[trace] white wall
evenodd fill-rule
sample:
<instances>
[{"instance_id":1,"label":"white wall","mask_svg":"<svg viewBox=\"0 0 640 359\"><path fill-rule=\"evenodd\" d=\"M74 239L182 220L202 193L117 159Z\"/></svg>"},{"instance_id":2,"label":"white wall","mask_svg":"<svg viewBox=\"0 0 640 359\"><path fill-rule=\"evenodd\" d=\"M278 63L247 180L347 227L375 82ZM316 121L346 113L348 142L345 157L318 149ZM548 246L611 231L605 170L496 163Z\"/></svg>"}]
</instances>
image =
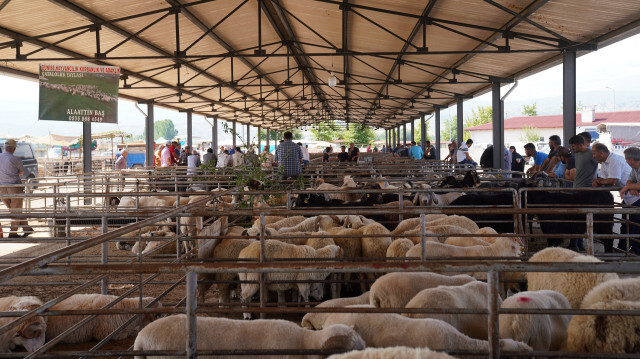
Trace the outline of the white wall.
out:
<instances>
[{"instance_id":1,"label":"white wall","mask_svg":"<svg viewBox=\"0 0 640 359\"><path fill-rule=\"evenodd\" d=\"M471 131L471 137L474 141L474 143L481 144L487 144L493 142L493 137L492 130L478 130L474 131ZM521 129L508 129L504 131L505 139L506 144L518 142L522 142L521 137L524 136L524 131ZM549 137L553 135L558 135L562 138L562 128L546 128L540 129L539 127L538 132L542 138L543 136L544 138L542 142L547 142Z\"/></svg>"}]
</instances>

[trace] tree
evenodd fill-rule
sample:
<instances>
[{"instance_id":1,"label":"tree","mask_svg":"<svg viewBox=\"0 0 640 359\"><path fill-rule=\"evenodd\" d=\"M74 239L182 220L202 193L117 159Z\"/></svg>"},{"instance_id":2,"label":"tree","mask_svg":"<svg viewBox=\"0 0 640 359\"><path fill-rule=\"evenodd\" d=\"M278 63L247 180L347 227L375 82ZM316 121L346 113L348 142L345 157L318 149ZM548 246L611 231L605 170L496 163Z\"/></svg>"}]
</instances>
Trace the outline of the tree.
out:
<instances>
[{"instance_id":1,"label":"tree","mask_svg":"<svg viewBox=\"0 0 640 359\"><path fill-rule=\"evenodd\" d=\"M173 121L170 119L166 119L159 121L154 122L154 139L163 138L167 140L171 140L178 135L178 131L175 127Z\"/></svg>"},{"instance_id":2,"label":"tree","mask_svg":"<svg viewBox=\"0 0 640 359\"><path fill-rule=\"evenodd\" d=\"M322 122L317 125L311 128L312 138L317 141L325 141L330 142L337 139L341 139L342 136L344 136L344 131L339 130L335 123L331 122Z\"/></svg>"},{"instance_id":3,"label":"tree","mask_svg":"<svg viewBox=\"0 0 640 359\"><path fill-rule=\"evenodd\" d=\"M534 103L533 105L523 105L523 109L522 113L526 116L537 116L538 114L536 106L537 106L535 102Z\"/></svg>"},{"instance_id":4,"label":"tree","mask_svg":"<svg viewBox=\"0 0 640 359\"><path fill-rule=\"evenodd\" d=\"M275 142L280 140L279 135L274 130L270 130L269 133L269 140ZM298 140L303 138L303 135L301 131L297 129L293 129L295 130L289 130L292 132L294 140ZM259 134L261 142L262 141L266 141L267 136L266 135L266 129L260 129L260 134ZM277 131L280 132L287 132L285 131Z\"/></svg>"},{"instance_id":5,"label":"tree","mask_svg":"<svg viewBox=\"0 0 640 359\"><path fill-rule=\"evenodd\" d=\"M417 121L417 125L415 127L414 137L417 144L421 144L422 140L421 135L421 121ZM429 121L426 121L426 140L431 140L429 136L429 129L430 125Z\"/></svg>"},{"instance_id":6,"label":"tree","mask_svg":"<svg viewBox=\"0 0 640 359\"><path fill-rule=\"evenodd\" d=\"M369 126L363 125L356 125L351 127L348 133L348 140L356 144L368 144L372 143L375 139L375 132L373 128Z\"/></svg>"},{"instance_id":7,"label":"tree","mask_svg":"<svg viewBox=\"0 0 640 359\"><path fill-rule=\"evenodd\" d=\"M473 127L492 122L493 117L492 112L492 106L478 106L477 109L473 110L472 111L471 117L464 121L464 127L467 128ZM462 141L471 138L471 133L468 131L463 131L463 139L459 139Z\"/></svg>"},{"instance_id":8,"label":"tree","mask_svg":"<svg viewBox=\"0 0 640 359\"><path fill-rule=\"evenodd\" d=\"M540 134L538 128L531 126L524 126L523 129L523 133L521 136L521 141L526 142L536 142L540 141Z\"/></svg>"},{"instance_id":9,"label":"tree","mask_svg":"<svg viewBox=\"0 0 640 359\"><path fill-rule=\"evenodd\" d=\"M454 117L447 119L442 127L441 134L441 136L442 140L447 141L451 141L451 140L456 138L457 134L457 116L452 116Z\"/></svg>"}]
</instances>

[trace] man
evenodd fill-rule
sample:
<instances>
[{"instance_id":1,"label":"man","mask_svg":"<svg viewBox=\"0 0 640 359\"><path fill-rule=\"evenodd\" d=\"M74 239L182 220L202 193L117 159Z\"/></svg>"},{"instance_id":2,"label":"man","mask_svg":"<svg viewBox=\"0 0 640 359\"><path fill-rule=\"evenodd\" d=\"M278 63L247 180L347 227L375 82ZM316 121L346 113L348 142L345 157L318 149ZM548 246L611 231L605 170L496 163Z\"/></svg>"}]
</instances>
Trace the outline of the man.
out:
<instances>
[{"instance_id":1,"label":"man","mask_svg":"<svg viewBox=\"0 0 640 359\"><path fill-rule=\"evenodd\" d=\"M284 175L285 179L290 178L295 179L301 172L302 152L299 146L292 141L293 137L292 132L288 131L284 133L284 140L278 146L276 150L276 162L284 171Z\"/></svg>"},{"instance_id":2,"label":"man","mask_svg":"<svg viewBox=\"0 0 640 359\"><path fill-rule=\"evenodd\" d=\"M559 146L560 148L561 144L561 139L558 135L553 135L549 137L549 142L548 142L550 149L550 151L546 158L543 162L541 166L541 171L545 171L549 169L550 165L554 158L557 158L557 151ZM554 162L554 166L555 168L555 164ZM553 169L553 167L550 168Z\"/></svg>"},{"instance_id":3,"label":"man","mask_svg":"<svg viewBox=\"0 0 640 359\"><path fill-rule=\"evenodd\" d=\"M231 158L231 157L228 150L224 150L219 156L218 154L218 158L217 162L216 167L221 168L229 167L228 166L230 162Z\"/></svg>"},{"instance_id":4,"label":"man","mask_svg":"<svg viewBox=\"0 0 640 359\"><path fill-rule=\"evenodd\" d=\"M411 141L411 144L409 150L409 157L415 160L419 160L423 158L423 151L421 147L416 145L418 144L414 141Z\"/></svg>"},{"instance_id":5,"label":"man","mask_svg":"<svg viewBox=\"0 0 640 359\"><path fill-rule=\"evenodd\" d=\"M264 169L270 169L272 168L272 164L274 160L274 156L273 154L269 152L269 147L264 145L262 153L260 156L261 158L260 163L261 161L261 168Z\"/></svg>"},{"instance_id":6,"label":"man","mask_svg":"<svg viewBox=\"0 0 640 359\"><path fill-rule=\"evenodd\" d=\"M199 155L197 151L193 150L187 159L187 175L194 175L199 173L199 167L202 165L201 160Z\"/></svg>"},{"instance_id":7,"label":"man","mask_svg":"<svg viewBox=\"0 0 640 359\"><path fill-rule=\"evenodd\" d=\"M371 145L370 143L366 149L366 152L371 152L372 150L371 149Z\"/></svg>"},{"instance_id":8,"label":"man","mask_svg":"<svg viewBox=\"0 0 640 359\"><path fill-rule=\"evenodd\" d=\"M543 153L544 152L537 151L535 145L532 143L527 143L524 147L526 156L533 157L534 161L534 165L526 171L527 176L532 176L536 173L541 171L543 162L547 158L547 154Z\"/></svg>"},{"instance_id":9,"label":"man","mask_svg":"<svg viewBox=\"0 0 640 359\"><path fill-rule=\"evenodd\" d=\"M307 166L309 163L309 152L307 147L303 146L301 142L298 142L298 147L299 145L302 152L303 158L302 166Z\"/></svg>"},{"instance_id":10,"label":"man","mask_svg":"<svg viewBox=\"0 0 640 359\"><path fill-rule=\"evenodd\" d=\"M510 146L509 151L510 151L512 155L511 170L514 171L520 172L524 172L524 170L525 162L523 158L516 150L515 146ZM522 174L513 174L513 178L522 178Z\"/></svg>"},{"instance_id":11,"label":"man","mask_svg":"<svg viewBox=\"0 0 640 359\"><path fill-rule=\"evenodd\" d=\"M0 194L20 194L24 193L24 188L22 185L21 177L25 171L21 158L14 156L17 145L16 141L12 139L8 139L5 143L4 148L4 152L0 154ZM26 237L30 235L34 232L33 228L29 226L27 220L23 219L12 218L10 226L10 232L8 236L10 238ZM23 198L2 198L2 202L12 214L17 214L21 212L23 202ZM17 235L17 231L20 226L23 230L22 236ZM4 187L6 185L9 187Z\"/></svg>"},{"instance_id":12,"label":"man","mask_svg":"<svg viewBox=\"0 0 640 359\"><path fill-rule=\"evenodd\" d=\"M188 166L188 158L191 154L191 146L185 146L184 149L185 150L181 152L178 163L179 163L180 166Z\"/></svg>"},{"instance_id":13,"label":"man","mask_svg":"<svg viewBox=\"0 0 640 359\"><path fill-rule=\"evenodd\" d=\"M213 152L214 152L212 148L208 148L206 152L203 156L203 157L202 161L204 165L208 165L210 164L215 167L217 163L217 159Z\"/></svg>"},{"instance_id":14,"label":"man","mask_svg":"<svg viewBox=\"0 0 640 359\"><path fill-rule=\"evenodd\" d=\"M555 149L556 155L550 164L556 163L555 166L549 166L545 172L549 177L561 179L565 178L566 165L570 158L573 158L573 156L567 147L559 146Z\"/></svg>"},{"instance_id":15,"label":"man","mask_svg":"<svg viewBox=\"0 0 640 359\"><path fill-rule=\"evenodd\" d=\"M503 169L509 171L511 170L512 157L512 153L505 147L507 146L503 146Z\"/></svg>"},{"instance_id":16,"label":"man","mask_svg":"<svg viewBox=\"0 0 640 359\"><path fill-rule=\"evenodd\" d=\"M593 157L592 152L588 150L587 145L586 147L584 136L576 135L570 138L569 143L574 154L575 158L575 176L573 186L574 188L585 187L591 187L592 183L596 176L597 170L597 162Z\"/></svg>"},{"instance_id":17,"label":"man","mask_svg":"<svg viewBox=\"0 0 640 359\"><path fill-rule=\"evenodd\" d=\"M357 162L359 158L359 149L356 147L355 147L354 143L350 143L350 147L348 153L348 161L351 162Z\"/></svg>"},{"instance_id":18,"label":"man","mask_svg":"<svg viewBox=\"0 0 640 359\"><path fill-rule=\"evenodd\" d=\"M386 145L383 145L381 150L380 152L386 153L387 151Z\"/></svg>"},{"instance_id":19,"label":"man","mask_svg":"<svg viewBox=\"0 0 640 359\"><path fill-rule=\"evenodd\" d=\"M398 157L409 157L409 152L407 148L402 144L399 144L399 146L397 152Z\"/></svg>"},{"instance_id":20,"label":"man","mask_svg":"<svg viewBox=\"0 0 640 359\"><path fill-rule=\"evenodd\" d=\"M174 157L173 158L174 146L175 142L168 141L165 147L162 151L161 156L161 167L169 167L173 165L173 161Z\"/></svg>"},{"instance_id":21,"label":"man","mask_svg":"<svg viewBox=\"0 0 640 359\"><path fill-rule=\"evenodd\" d=\"M236 146L233 146L233 144L229 150L228 149L228 153L231 157L232 156L235 154L236 150Z\"/></svg>"},{"instance_id":22,"label":"man","mask_svg":"<svg viewBox=\"0 0 640 359\"><path fill-rule=\"evenodd\" d=\"M601 164L598 177L593 180L592 185L594 187L609 186L624 187L631 171L631 167L626 162L622 156L610 152L606 145L599 143L595 143L592 147L592 151L593 157L597 162Z\"/></svg>"},{"instance_id":23,"label":"man","mask_svg":"<svg viewBox=\"0 0 640 359\"><path fill-rule=\"evenodd\" d=\"M245 164L245 160L244 155L241 151L241 146L236 146L235 151L231 157L233 165L233 167L237 167L244 166Z\"/></svg>"},{"instance_id":24,"label":"man","mask_svg":"<svg viewBox=\"0 0 640 359\"><path fill-rule=\"evenodd\" d=\"M624 150L625 159L631 170L625 185L620 192L623 200L625 204L635 207L640 207L640 149L636 147L630 147ZM640 243L637 238L629 240L631 251L640 255ZM636 235L640 234L640 226L629 224L629 234ZM629 221L633 223L640 223L640 214L629 214ZM621 232L626 233L626 225L623 223Z\"/></svg>"},{"instance_id":25,"label":"man","mask_svg":"<svg viewBox=\"0 0 640 359\"><path fill-rule=\"evenodd\" d=\"M224 154L225 148L224 146L220 146L219 152L218 155L222 154L223 152Z\"/></svg>"},{"instance_id":26,"label":"man","mask_svg":"<svg viewBox=\"0 0 640 359\"><path fill-rule=\"evenodd\" d=\"M428 139L425 144L426 144L425 149L426 149L426 153L424 154L423 158L429 160L435 160L436 158L435 150L434 146L432 146L430 141Z\"/></svg>"},{"instance_id":27,"label":"man","mask_svg":"<svg viewBox=\"0 0 640 359\"><path fill-rule=\"evenodd\" d=\"M460 164L470 164L474 166L477 166L477 164L472 158L469 154L469 148L473 145L473 141L472 139L468 139L467 141L458 148L457 157L457 163Z\"/></svg>"},{"instance_id":28,"label":"man","mask_svg":"<svg viewBox=\"0 0 640 359\"><path fill-rule=\"evenodd\" d=\"M343 144L343 146L341 146L341 151L342 152L338 153L337 158L338 162L346 162L348 158L348 153L346 152L346 148Z\"/></svg>"},{"instance_id":29,"label":"man","mask_svg":"<svg viewBox=\"0 0 640 359\"><path fill-rule=\"evenodd\" d=\"M123 170L127 168L127 160L128 152L127 150L123 150L120 157L116 160L115 165L115 169L118 170Z\"/></svg>"}]
</instances>

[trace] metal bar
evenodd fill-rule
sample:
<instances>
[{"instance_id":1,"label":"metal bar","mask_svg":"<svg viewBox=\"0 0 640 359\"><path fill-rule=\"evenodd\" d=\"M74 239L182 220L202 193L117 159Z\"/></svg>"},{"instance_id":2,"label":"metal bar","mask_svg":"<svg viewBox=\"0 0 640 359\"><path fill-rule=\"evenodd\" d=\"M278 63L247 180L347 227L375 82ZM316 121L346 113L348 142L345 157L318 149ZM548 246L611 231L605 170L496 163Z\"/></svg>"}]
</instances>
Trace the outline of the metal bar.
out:
<instances>
[{"instance_id":1,"label":"metal bar","mask_svg":"<svg viewBox=\"0 0 640 359\"><path fill-rule=\"evenodd\" d=\"M145 117L145 148L146 152L145 156L146 162L146 166L151 166L155 164L153 160L154 156L154 146L155 142L154 135L154 105L152 101L147 104L147 113Z\"/></svg>"},{"instance_id":2,"label":"metal bar","mask_svg":"<svg viewBox=\"0 0 640 359\"><path fill-rule=\"evenodd\" d=\"M576 134L576 62L576 51L565 51L563 54L563 143L565 147L569 147L569 139Z\"/></svg>"},{"instance_id":3,"label":"metal bar","mask_svg":"<svg viewBox=\"0 0 640 359\"><path fill-rule=\"evenodd\" d=\"M501 106L500 95L500 82L492 82L492 113L493 123L492 127L493 141L493 168L505 169L503 160L504 154L503 150L504 144L504 126L502 114L503 110Z\"/></svg>"},{"instance_id":4,"label":"metal bar","mask_svg":"<svg viewBox=\"0 0 640 359\"><path fill-rule=\"evenodd\" d=\"M488 318L488 324L489 358L494 359L500 359L499 326L499 311L501 299L499 293L499 272L494 270L489 270L487 277L487 282L490 291L489 295Z\"/></svg>"},{"instance_id":5,"label":"metal bar","mask_svg":"<svg viewBox=\"0 0 640 359\"><path fill-rule=\"evenodd\" d=\"M440 151L441 147L441 134L440 130L441 126L440 111L440 107L436 106L434 110L435 112L435 139L436 147L435 145L436 156L436 160L441 160L441 155Z\"/></svg>"},{"instance_id":6,"label":"metal bar","mask_svg":"<svg viewBox=\"0 0 640 359\"><path fill-rule=\"evenodd\" d=\"M586 251L588 255L594 255L594 230L593 226L594 224L593 217L593 213L591 212L586 214L586 224L587 244Z\"/></svg>"},{"instance_id":7,"label":"metal bar","mask_svg":"<svg viewBox=\"0 0 640 359\"><path fill-rule=\"evenodd\" d=\"M186 298L187 296L186 307L186 315L187 337L186 348L187 358L194 359L198 356L196 355L197 347L197 317L196 313L197 307L197 298L196 294L197 284L197 272L188 272L186 277L187 281Z\"/></svg>"},{"instance_id":8,"label":"metal bar","mask_svg":"<svg viewBox=\"0 0 640 359\"><path fill-rule=\"evenodd\" d=\"M236 144L237 133L236 130L236 122L234 119L232 122L232 145L235 150Z\"/></svg>"},{"instance_id":9,"label":"metal bar","mask_svg":"<svg viewBox=\"0 0 640 359\"><path fill-rule=\"evenodd\" d=\"M458 148L463 144L464 138L463 140L464 123L463 119L464 117L463 100L463 96L458 96L456 97L457 105L457 133L456 133L458 144L457 142ZM456 158L453 162L457 162Z\"/></svg>"},{"instance_id":10,"label":"metal bar","mask_svg":"<svg viewBox=\"0 0 640 359\"><path fill-rule=\"evenodd\" d=\"M424 154L426 155L426 143L427 139L426 122L426 113L420 113L421 134L421 142L420 144L422 148ZM413 134L413 130L412 128L412 132Z\"/></svg>"},{"instance_id":11,"label":"metal bar","mask_svg":"<svg viewBox=\"0 0 640 359\"><path fill-rule=\"evenodd\" d=\"M192 111L187 111L187 146L189 146L193 151L193 146L192 126Z\"/></svg>"}]
</instances>

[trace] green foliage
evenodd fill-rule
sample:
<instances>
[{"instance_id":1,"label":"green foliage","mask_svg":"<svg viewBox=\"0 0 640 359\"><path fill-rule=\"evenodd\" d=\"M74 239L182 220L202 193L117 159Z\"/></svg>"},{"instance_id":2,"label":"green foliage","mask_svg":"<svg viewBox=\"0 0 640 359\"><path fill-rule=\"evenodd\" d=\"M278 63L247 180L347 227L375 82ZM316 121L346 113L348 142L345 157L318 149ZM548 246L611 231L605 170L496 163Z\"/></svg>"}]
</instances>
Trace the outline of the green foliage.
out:
<instances>
[{"instance_id":1,"label":"green foliage","mask_svg":"<svg viewBox=\"0 0 640 359\"><path fill-rule=\"evenodd\" d=\"M154 122L154 139L163 138L167 140L171 140L178 134L178 130L176 129L172 120L170 119L166 119L159 121Z\"/></svg>"},{"instance_id":2,"label":"green foliage","mask_svg":"<svg viewBox=\"0 0 640 359\"><path fill-rule=\"evenodd\" d=\"M441 133L441 137L443 141L450 141L456 138L457 134L457 116L454 116L445 121L443 127L442 125Z\"/></svg>"},{"instance_id":3,"label":"green foliage","mask_svg":"<svg viewBox=\"0 0 640 359\"><path fill-rule=\"evenodd\" d=\"M269 140L275 142L279 140L277 137L277 135L276 131L271 130L270 132L269 130ZM267 132L265 129L261 129L259 134L261 142L262 141L266 141L267 136Z\"/></svg>"},{"instance_id":4,"label":"green foliage","mask_svg":"<svg viewBox=\"0 0 640 359\"><path fill-rule=\"evenodd\" d=\"M464 121L464 127L467 128L481 125L492 122L492 110L491 106L478 106L474 111L473 109L471 116ZM444 141L450 141L457 138L457 116L454 116L445 122L441 132L441 136ZM462 141L471 138L471 133L468 131L463 131L463 138L458 140Z\"/></svg>"},{"instance_id":5,"label":"green foliage","mask_svg":"<svg viewBox=\"0 0 640 359\"><path fill-rule=\"evenodd\" d=\"M538 114L536 106L537 106L535 102L534 101L533 105L525 105L524 104L522 113L526 116L537 116Z\"/></svg>"},{"instance_id":6,"label":"green foliage","mask_svg":"<svg viewBox=\"0 0 640 359\"><path fill-rule=\"evenodd\" d=\"M317 141L325 141L330 142L337 139L345 139L346 132L341 130L339 125L334 122L322 122L317 125L311 128L312 138Z\"/></svg>"},{"instance_id":7,"label":"green foliage","mask_svg":"<svg viewBox=\"0 0 640 359\"><path fill-rule=\"evenodd\" d=\"M524 127L523 128L523 133L521 136L520 140L524 142L536 142L540 141L540 134L538 128L531 126L526 126Z\"/></svg>"},{"instance_id":8,"label":"green foliage","mask_svg":"<svg viewBox=\"0 0 640 359\"><path fill-rule=\"evenodd\" d=\"M348 133L348 140L353 143L357 145L367 145L371 143L375 140L375 131L372 127L364 125L353 125L350 129Z\"/></svg>"},{"instance_id":9,"label":"green foliage","mask_svg":"<svg viewBox=\"0 0 640 359\"><path fill-rule=\"evenodd\" d=\"M416 121L416 124L414 133L414 137L417 144L419 144L422 142L421 133L421 121ZM431 140L429 136L429 129L430 125L429 121L426 121L426 140Z\"/></svg>"}]
</instances>

